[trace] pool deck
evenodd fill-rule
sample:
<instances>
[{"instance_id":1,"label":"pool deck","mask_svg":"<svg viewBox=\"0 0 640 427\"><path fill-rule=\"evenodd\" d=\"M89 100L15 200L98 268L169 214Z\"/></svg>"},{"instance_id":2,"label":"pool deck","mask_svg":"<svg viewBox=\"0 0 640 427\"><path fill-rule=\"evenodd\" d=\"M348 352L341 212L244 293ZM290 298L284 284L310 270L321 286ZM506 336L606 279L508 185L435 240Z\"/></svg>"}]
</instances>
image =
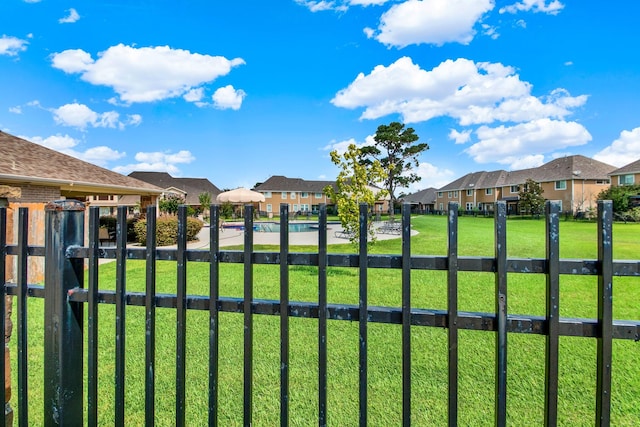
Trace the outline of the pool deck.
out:
<instances>
[{"instance_id":1,"label":"pool deck","mask_svg":"<svg viewBox=\"0 0 640 427\"><path fill-rule=\"evenodd\" d=\"M223 228L220 232L220 247L235 246L244 244L244 231L230 228ZM318 231L310 232L293 232L289 233L289 245L318 245ZM253 244L280 245L280 234L277 232L266 232L254 231L253 236ZM327 245L349 243L349 239L342 237L336 237L343 229L339 223L328 224L327 237ZM205 248L209 246L209 226L205 225L198 235L198 240L193 242L188 243L188 248L192 249ZM386 233L376 233L377 240L399 239L401 235ZM383 223L374 223L374 228L378 229ZM417 231L412 230L411 234L416 235Z\"/></svg>"}]
</instances>

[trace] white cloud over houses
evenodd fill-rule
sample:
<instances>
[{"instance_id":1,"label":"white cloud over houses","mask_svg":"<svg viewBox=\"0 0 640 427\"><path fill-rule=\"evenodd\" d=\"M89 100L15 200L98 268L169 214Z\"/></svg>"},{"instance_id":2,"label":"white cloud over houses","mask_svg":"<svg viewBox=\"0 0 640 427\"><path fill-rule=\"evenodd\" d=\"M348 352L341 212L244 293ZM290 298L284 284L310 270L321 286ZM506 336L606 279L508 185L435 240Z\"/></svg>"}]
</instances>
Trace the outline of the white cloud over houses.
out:
<instances>
[{"instance_id":1,"label":"white cloud over houses","mask_svg":"<svg viewBox=\"0 0 640 427\"><path fill-rule=\"evenodd\" d=\"M222 109L226 109L239 110L246 95L246 94L243 90L239 89L236 90L232 85L227 85L216 90L212 96L213 103L215 108Z\"/></svg>"},{"instance_id":2,"label":"white cloud over houses","mask_svg":"<svg viewBox=\"0 0 640 427\"><path fill-rule=\"evenodd\" d=\"M377 30L368 33L378 41L388 46L392 46L401 48L413 44L433 44L438 46L451 42L467 44L472 41L476 33L475 27L481 20L483 16L494 8L494 0L408 0L394 5L381 16Z\"/></svg>"},{"instance_id":3,"label":"white cloud over houses","mask_svg":"<svg viewBox=\"0 0 640 427\"><path fill-rule=\"evenodd\" d=\"M337 93L331 102L336 106L350 109L363 108L361 119L378 119L387 115L398 114L404 123L418 123L441 117L448 117L456 120L461 129L450 132L449 137L457 143L470 142L473 135L478 141L465 151L479 163L498 162L505 164L520 164L524 157L548 153L570 146L581 145L591 140L591 134L580 124L566 119L587 102L588 95L572 96L566 89L558 88L543 96L532 96L533 85L521 79L514 68L498 63L476 62L463 58L445 61L430 70L423 70L408 57L403 57L388 66L378 65L368 74L360 73L350 85Z\"/></svg>"},{"instance_id":4,"label":"white cloud over houses","mask_svg":"<svg viewBox=\"0 0 640 427\"><path fill-rule=\"evenodd\" d=\"M510 165L514 170L516 165L528 164L541 158L535 156L545 153L549 153L567 147L584 145L592 139L590 133L579 123L543 118L511 126L502 126L494 127L482 126L475 131L478 141L465 150L476 162L481 163L497 162L501 164Z\"/></svg>"},{"instance_id":5,"label":"white cloud over houses","mask_svg":"<svg viewBox=\"0 0 640 427\"><path fill-rule=\"evenodd\" d=\"M511 13L526 12L530 11L535 12L539 12L553 15L557 15L565 6L558 0L522 0L522 1L503 7L499 11L499 13Z\"/></svg>"},{"instance_id":6,"label":"white cloud over houses","mask_svg":"<svg viewBox=\"0 0 640 427\"><path fill-rule=\"evenodd\" d=\"M64 23L73 23L77 22L80 18L80 16L76 10L77 9L71 8L67 11L69 13L64 17L59 19L58 22L63 24Z\"/></svg>"},{"instance_id":7,"label":"white cloud over houses","mask_svg":"<svg viewBox=\"0 0 640 427\"><path fill-rule=\"evenodd\" d=\"M620 133L619 137L608 146L593 156L597 160L614 166L621 167L626 165L636 160L640 159L640 126L631 130L624 130Z\"/></svg>"},{"instance_id":8,"label":"white cloud over houses","mask_svg":"<svg viewBox=\"0 0 640 427\"><path fill-rule=\"evenodd\" d=\"M92 147L80 152L76 149L79 143L78 140L68 135L59 135L59 134L43 138L38 136L32 137L20 137L22 138L79 159L85 161L104 167L110 162L120 159L126 155L126 153L117 151L105 146Z\"/></svg>"},{"instance_id":9,"label":"white cloud over houses","mask_svg":"<svg viewBox=\"0 0 640 427\"><path fill-rule=\"evenodd\" d=\"M450 169L440 168L428 162L420 162L418 167L413 170L422 179L415 183L411 184L409 188L407 189L409 193L413 193L429 187L440 188L451 182L456 177L456 173Z\"/></svg>"},{"instance_id":10,"label":"white cloud over houses","mask_svg":"<svg viewBox=\"0 0 640 427\"><path fill-rule=\"evenodd\" d=\"M176 153L168 152L138 152L135 156L136 163L119 166L112 169L116 172L124 174L128 174L134 171L157 171L166 172L174 176L180 176L181 172L178 165L183 164L189 164L196 159L189 150L182 150Z\"/></svg>"},{"instance_id":11,"label":"white cloud over houses","mask_svg":"<svg viewBox=\"0 0 640 427\"><path fill-rule=\"evenodd\" d=\"M74 127L84 131L87 127L100 128L98 127L123 129L129 125L137 125L141 123L142 117L137 114L128 115L126 119L122 120L119 113L112 111L102 113L98 113L92 110L86 105L77 103L70 103L51 110L56 123L65 126Z\"/></svg>"},{"instance_id":12,"label":"white cloud over houses","mask_svg":"<svg viewBox=\"0 0 640 427\"><path fill-rule=\"evenodd\" d=\"M24 40L11 36L2 35L0 38L0 55L15 56L20 52L26 50L28 42Z\"/></svg>"},{"instance_id":13,"label":"white cloud over houses","mask_svg":"<svg viewBox=\"0 0 640 427\"><path fill-rule=\"evenodd\" d=\"M221 56L214 56L192 53L186 50L172 48L168 46L146 47L136 47L118 44L98 54L98 59L94 60L90 54L80 49L67 50L52 55L52 66L70 74L79 72L82 80L92 84L110 87L117 93L122 101L127 103L152 102L182 96L199 87L229 73L232 68L245 63L243 59L237 58L230 60Z\"/></svg>"}]
</instances>

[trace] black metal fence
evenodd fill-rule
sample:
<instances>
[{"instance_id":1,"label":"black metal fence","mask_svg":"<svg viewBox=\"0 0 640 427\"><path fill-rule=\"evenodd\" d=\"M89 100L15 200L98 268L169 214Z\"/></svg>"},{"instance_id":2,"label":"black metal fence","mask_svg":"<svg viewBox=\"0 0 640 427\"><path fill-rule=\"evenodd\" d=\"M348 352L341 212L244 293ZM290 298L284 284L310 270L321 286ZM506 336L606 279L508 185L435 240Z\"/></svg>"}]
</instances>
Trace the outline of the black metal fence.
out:
<instances>
[{"instance_id":1,"label":"black metal fence","mask_svg":"<svg viewBox=\"0 0 640 427\"><path fill-rule=\"evenodd\" d=\"M336 254L327 252L327 208L320 206L317 253L289 253L288 229L289 213L285 205L280 210L281 231L279 252L254 252L252 206L245 206L243 250L220 250L220 228L211 226L209 249L187 249L186 206L179 209L177 248L157 248L155 238L155 207L147 211L147 247L126 247L126 207L119 208L115 247L100 248L98 208L90 208L88 223L88 246L84 246L85 208L72 204L49 204L46 214L46 242L44 248L27 245L27 210L19 208L17 245L6 245L6 209L0 209L0 278L5 284L3 292L17 297L17 402L19 426L29 426L27 370L27 298L45 298L44 387L44 420L47 425L78 425L84 418L90 426L98 425L98 304L115 304L115 425L125 424L125 396L126 306L145 306L145 425L154 425L155 385L156 307L176 309L175 425L185 425L186 324L187 310L204 310L209 312L208 425L218 424L219 314L225 312L242 313L244 321L243 389L243 424L252 425L254 315L280 316L280 425L289 425L290 317L318 318L318 425L327 424L327 325L329 320L347 320L359 323L359 425L368 425L368 325L373 322L402 325L402 424L411 424L412 369L411 326L446 328L448 332L448 425L458 425L458 336L460 330L490 331L495 334L495 425L504 426L507 420L508 336L513 333L545 335L545 425L556 425L558 417L559 337L564 336L590 337L597 340L595 425L610 425L611 397L612 339L640 341L640 321L614 321L612 310L612 282L614 276L640 276L640 261L614 261L612 257L612 203L605 201L598 204L598 258L594 260L559 259L559 205L546 202L546 257L541 259L508 259L506 249L506 205L498 202L495 218L495 257L463 257L458 254L458 207L450 203L448 213L448 252L446 256L416 256L411 253L410 205L402 206L402 254L376 255L368 254L366 204L360 207L360 237L357 254ZM598 312L596 319L572 319L559 317L560 275L589 275L598 277ZM507 279L509 273L532 273L546 276L546 316L513 315L507 312ZM495 313L462 312L458 310L458 272L489 272L495 275ZM447 272L447 310L437 310L415 307L411 303L412 270L438 270ZM380 307L368 305L368 270L382 268L401 270L402 307ZM351 267L359 270L359 305L336 305L327 303L327 267ZM289 269L291 265L317 266L318 302L294 302L289 300ZM253 267L258 264L280 265L280 300L260 300L253 297ZM220 263L242 263L244 296L238 299L220 295ZM210 266L209 296L187 295L187 263L206 262ZM177 263L177 292L173 295L156 294L156 261L171 260ZM127 260L146 260L146 293L127 292ZM116 291L101 290L98 286L99 259L116 259ZM28 257L45 256L45 286L29 285L27 274ZM6 258L17 257L17 283L6 283ZM211 206L211 225L220 221L219 207ZM83 372L83 342L86 336L87 372ZM4 359L0 357L0 377L5 373ZM87 379L85 408L83 381ZM84 282L86 262L89 282ZM82 324L86 309L88 325ZM0 298L0 309L4 310L4 298Z\"/></svg>"}]
</instances>

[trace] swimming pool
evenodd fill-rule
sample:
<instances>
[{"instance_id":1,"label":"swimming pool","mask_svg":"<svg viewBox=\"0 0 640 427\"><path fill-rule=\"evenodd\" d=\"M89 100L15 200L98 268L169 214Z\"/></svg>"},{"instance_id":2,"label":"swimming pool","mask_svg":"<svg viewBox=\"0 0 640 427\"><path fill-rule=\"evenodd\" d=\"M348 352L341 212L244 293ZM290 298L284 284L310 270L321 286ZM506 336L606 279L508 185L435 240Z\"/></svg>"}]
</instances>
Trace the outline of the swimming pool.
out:
<instances>
[{"instance_id":1,"label":"swimming pool","mask_svg":"<svg viewBox=\"0 0 640 427\"><path fill-rule=\"evenodd\" d=\"M318 230L318 223L289 223L289 232L314 232ZM257 232L280 232L280 224L275 222L259 222L254 224L253 229ZM226 224L222 227L226 229L244 230L244 225L240 224ZM327 228L329 228L330 223L329 223Z\"/></svg>"}]
</instances>

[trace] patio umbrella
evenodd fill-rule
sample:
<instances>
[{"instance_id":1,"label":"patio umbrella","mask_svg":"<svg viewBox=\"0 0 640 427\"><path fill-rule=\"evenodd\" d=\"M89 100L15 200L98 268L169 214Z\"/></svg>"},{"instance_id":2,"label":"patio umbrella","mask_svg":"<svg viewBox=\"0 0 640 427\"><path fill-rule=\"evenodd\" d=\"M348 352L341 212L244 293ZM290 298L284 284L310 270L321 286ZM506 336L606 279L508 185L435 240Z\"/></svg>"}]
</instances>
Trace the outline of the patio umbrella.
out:
<instances>
[{"instance_id":1,"label":"patio umbrella","mask_svg":"<svg viewBox=\"0 0 640 427\"><path fill-rule=\"evenodd\" d=\"M243 203L247 203L264 202L265 198L263 194L241 187L236 189L220 193L216 198L217 202L224 203L226 202L239 204Z\"/></svg>"}]
</instances>

